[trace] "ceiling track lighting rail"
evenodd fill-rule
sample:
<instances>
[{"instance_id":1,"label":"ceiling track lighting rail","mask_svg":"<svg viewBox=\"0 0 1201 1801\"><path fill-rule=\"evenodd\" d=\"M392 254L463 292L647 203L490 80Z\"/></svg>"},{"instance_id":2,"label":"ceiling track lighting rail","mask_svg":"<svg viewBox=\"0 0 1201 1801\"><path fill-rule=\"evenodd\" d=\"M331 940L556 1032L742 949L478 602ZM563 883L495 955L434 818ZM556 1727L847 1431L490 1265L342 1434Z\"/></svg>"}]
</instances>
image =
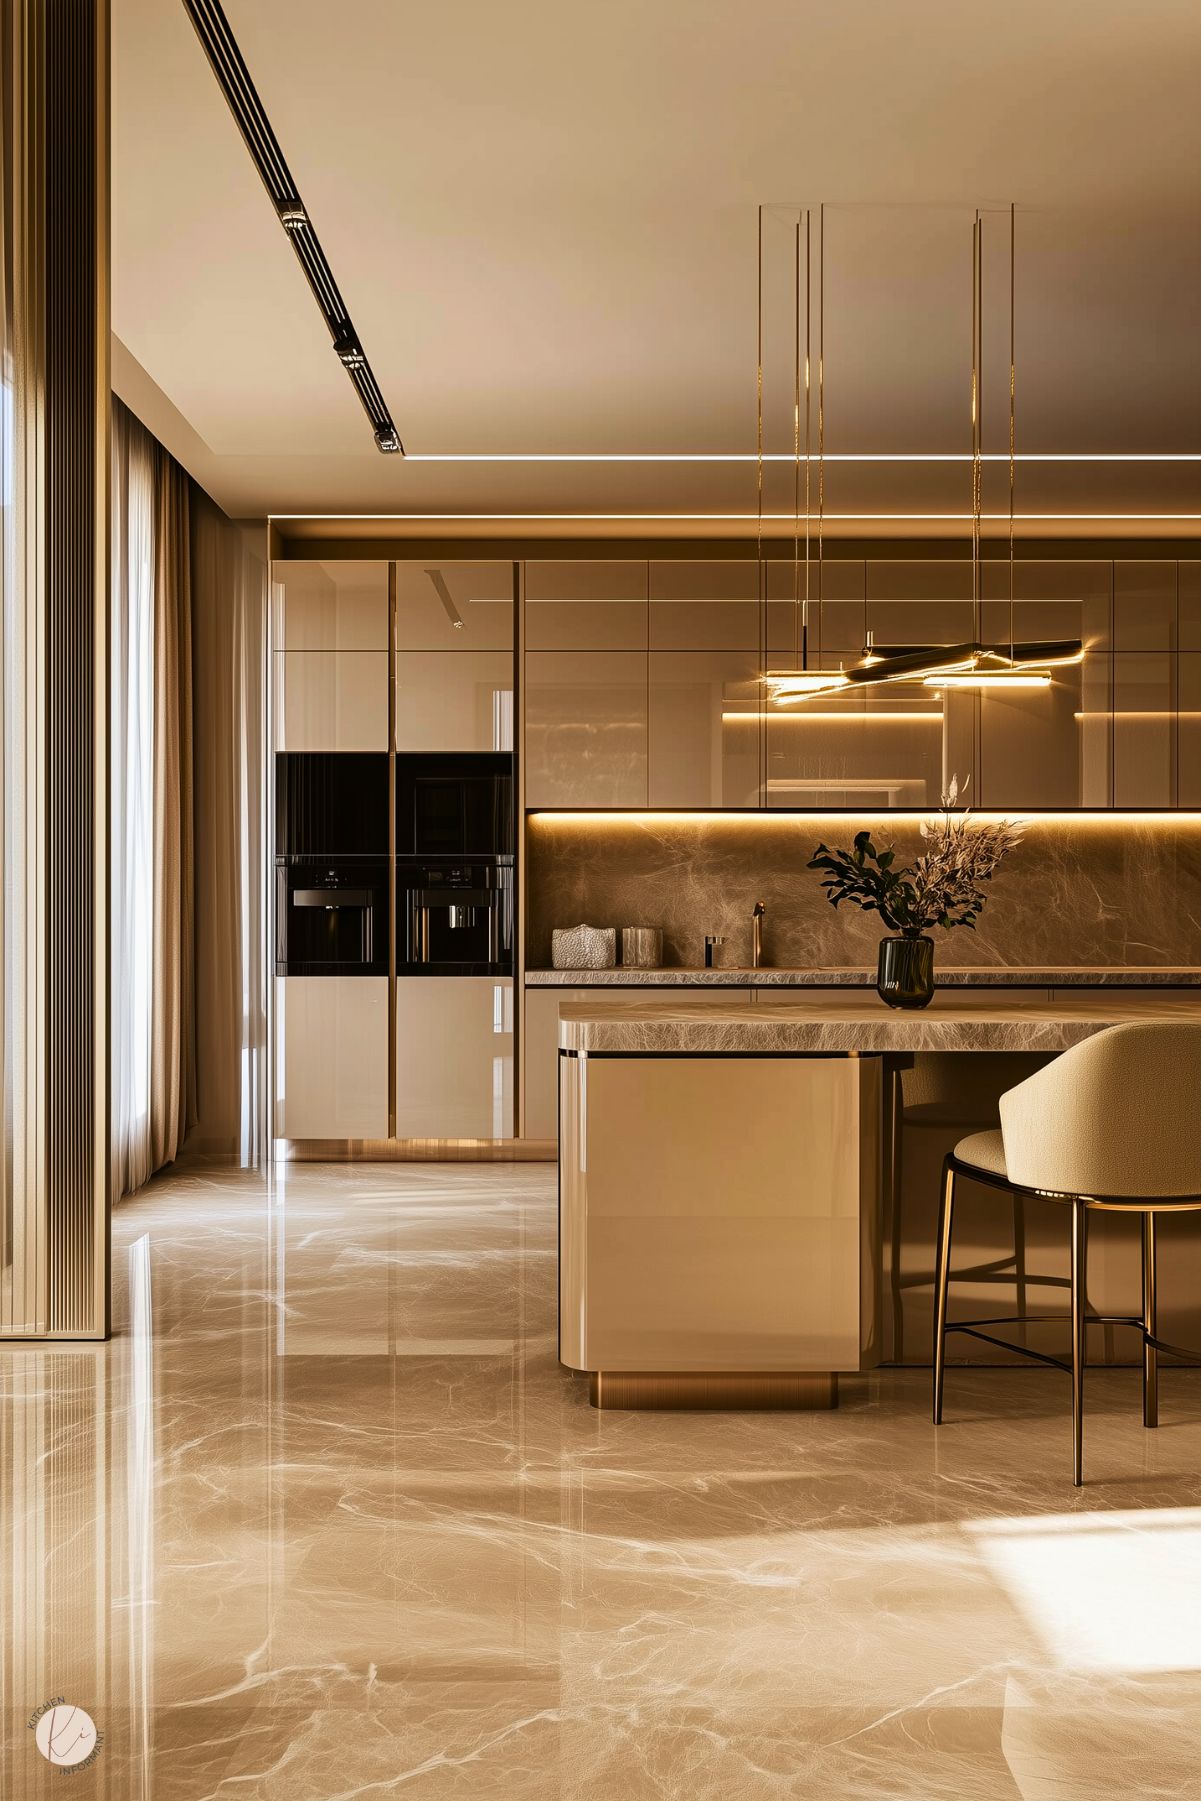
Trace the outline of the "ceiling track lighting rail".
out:
<instances>
[{"instance_id":1,"label":"ceiling track lighting rail","mask_svg":"<svg viewBox=\"0 0 1201 1801\"><path fill-rule=\"evenodd\" d=\"M383 453L404 454L402 442L297 187L259 97L219 0L182 0L253 161L327 325L335 352L347 373L370 422L377 447Z\"/></svg>"}]
</instances>

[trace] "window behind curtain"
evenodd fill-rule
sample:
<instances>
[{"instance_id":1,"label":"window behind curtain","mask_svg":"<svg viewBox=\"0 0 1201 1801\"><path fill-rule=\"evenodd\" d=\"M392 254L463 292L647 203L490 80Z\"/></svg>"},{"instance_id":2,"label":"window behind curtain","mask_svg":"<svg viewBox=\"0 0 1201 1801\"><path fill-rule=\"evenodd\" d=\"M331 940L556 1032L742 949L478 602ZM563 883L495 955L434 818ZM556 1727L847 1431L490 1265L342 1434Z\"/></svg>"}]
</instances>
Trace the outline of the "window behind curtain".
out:
<instances>
[{"instance_id":1,"label":"window behind curtain","mask_svg":"<svg viewBox=\"0 0 1201 1801\"><path fill-rule=\"evenodd\" d=\"M148 433L120 403L113 404L112 511L111 786L112 952L112 1142L114 1198L140 1186L152 1172L150 1121L154 935L154 588L155 444Z\"/></svg>"}]
</instances>

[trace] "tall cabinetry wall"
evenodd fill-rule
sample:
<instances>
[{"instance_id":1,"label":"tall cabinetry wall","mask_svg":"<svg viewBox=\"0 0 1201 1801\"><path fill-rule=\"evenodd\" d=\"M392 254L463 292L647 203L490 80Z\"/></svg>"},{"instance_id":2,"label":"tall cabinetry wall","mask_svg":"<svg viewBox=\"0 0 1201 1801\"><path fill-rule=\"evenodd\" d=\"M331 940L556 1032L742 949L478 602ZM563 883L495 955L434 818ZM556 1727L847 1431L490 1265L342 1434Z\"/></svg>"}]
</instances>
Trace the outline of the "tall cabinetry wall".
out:
<instances>
[{"instance_id":1,"label":"tall cabinetry wall","mask_svg":"<svg viewBox=\"0 0 1201 1801\"><path fill-rule=\"evenodd\" d=\"M272 738L277 758L295 753L313 758L312 791L333 787L373 815L350 845L335 816L326 826L306 820L303 862L315 880L339 879L330 905L370 903L374 951L371 968L298 973L284 964L281 913L290 905L287 867L301 862L282 825L277 779L275 831L274 1137L322 1142L512 1138L514 1131L514 992L512 976L397 975L396 759L446 753L507 753L515 749L513 562L394 562L348 557L335 559L280 559L273 565ZM320 919L319 893L304 902ZM308 894L293 868L291 887Z\"/></svg>"}]
</instances>

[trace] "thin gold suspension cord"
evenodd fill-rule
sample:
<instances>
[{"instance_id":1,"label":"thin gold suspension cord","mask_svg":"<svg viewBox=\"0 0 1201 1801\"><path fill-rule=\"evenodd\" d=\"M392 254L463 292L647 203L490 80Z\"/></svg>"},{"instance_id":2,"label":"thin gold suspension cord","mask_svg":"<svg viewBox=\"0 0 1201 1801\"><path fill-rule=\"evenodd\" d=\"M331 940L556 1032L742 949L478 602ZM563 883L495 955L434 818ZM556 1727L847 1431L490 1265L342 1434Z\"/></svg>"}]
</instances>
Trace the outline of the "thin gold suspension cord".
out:
<instances>
[{"instance_id":1,"label":"thin gold suspension cord","mask_svg":"<svg viewBox=\"0 0 1201 1801\"><path fill-rule=\"evenodd\" d=\"M793 573L794 611L794 641L793 668L801 666L802 627L799 570L800 506L800 268L800 216L794 223L794 509L794 564Z\"/></svg>"},{"instance_id":2,"label":"thin gold suspension cord","mask_svg":"<svg viewBox=\"0 0 1201 1801\"><path fill-rule=\"evenodd\" d=\"M1016 406L1015 304L1016 282L1016 256L1015 203L1010 204L1010 306L1009 477L1009 576L1010 658L1011 666L1015 659L1015 534Z\"/></svg>"},{"instance_id":3,"label":"thin gold suspension cord","mask_svg":"<svg viewBox=\"0 0 1201 1801\"><path fill-rule=\"evenodd\" d=\"M763 208L761 203L758 209L757 242L757 343L756 350L757 372L757 581L759 609L760 674L766 676L770 659L768 650L767 613L763 558L763 485L764 481L763 408ZM765 781L766 759L768 688L764 680L759 685L759 757L761 780Z\"/></svg>"},{"instance_id":4,"label":"thin gold suspension cord","mask_svg":"<svg viewBox=\"0 0 1201 1801\"><path fill-rule=\"evenodd\" d=\"M976 208L973 225L972 252L972 375L971 390L972 432L972 590L975 647L980 649L982 637L980 563L981 541L981 502L982 464L981 460L982 388L981 326L982 322L982 278L981 213Z\"/></svg>"},{"instance_id":5,"label":"thin gold suspension cord","mask_svg":"<svg viewBox=\"0 0 1201 1801\"><path fill-rule=\"evenodd\" d=\"M811 433L811 210L808 206L805 210L805 472L805 573L801 668L808 670L808 631L810 584L810 528L811 494L810 489Z\"/></svg>"},{"instance_id":6,"label":"thin gold suspension cord","mask_svg":"<svg viewBox=\"0 0 1201 1801\"><path fill-rule=\"evenodd\" d=\"M825 204L819 204L819 272L818 367L818 559L817 579L818 627L818 648L821 653L824 594L824 293L825 287L824 220Z\"/></svg>"}]
</instances>

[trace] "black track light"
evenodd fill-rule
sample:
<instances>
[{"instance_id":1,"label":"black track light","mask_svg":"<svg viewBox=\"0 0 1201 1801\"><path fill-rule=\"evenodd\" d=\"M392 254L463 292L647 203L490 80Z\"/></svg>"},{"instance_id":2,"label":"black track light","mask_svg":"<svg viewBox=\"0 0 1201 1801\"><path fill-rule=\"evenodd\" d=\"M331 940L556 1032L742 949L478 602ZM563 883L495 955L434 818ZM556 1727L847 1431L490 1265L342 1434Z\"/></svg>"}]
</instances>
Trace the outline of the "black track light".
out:
<instances>
[{"instance_id":1,"label":"black track light","mask_svg":"<svg viewBox=\"0 0 1201 1801\"><path fill-rule=\"evenodd\" d=\"M346 308L307 211L260 100L219 0L182 0L231 111L331 333L335 351L347 372L371 423L377 448L382 452L403 454L403 445Z\"/></svg>"}]
</instances>

